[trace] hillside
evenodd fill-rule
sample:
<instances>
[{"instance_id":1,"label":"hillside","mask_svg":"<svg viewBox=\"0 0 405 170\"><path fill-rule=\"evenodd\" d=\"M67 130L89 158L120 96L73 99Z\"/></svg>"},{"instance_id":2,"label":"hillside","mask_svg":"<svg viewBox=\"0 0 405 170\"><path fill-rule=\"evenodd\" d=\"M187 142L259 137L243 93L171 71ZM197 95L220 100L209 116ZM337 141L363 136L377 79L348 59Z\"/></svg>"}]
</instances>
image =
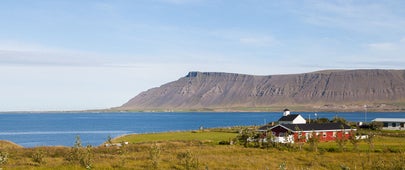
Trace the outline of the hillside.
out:
<instances>
[{"instance_id":1,"label":"hillside","mask_svg":"<svg viewBox=\"0 0 405 170\"><path fill-rule=\"evenodd\" d=\"M162 111L166 110L189 110L236 111L253 110L257 111L278 110L283 107L287 107L303 111L317 110L321 111L325 110L342 111L356 111L363 110L366 103L369 111L400 111L405 109L405 70L328 70L301 74L279 75L259 76L229 73L207 72L192 72L176 81L165 84L160 87L150 89L139 94L117 109L120 110L140 110L149 111L158 110Z\"/></svg>"}]
</instances>

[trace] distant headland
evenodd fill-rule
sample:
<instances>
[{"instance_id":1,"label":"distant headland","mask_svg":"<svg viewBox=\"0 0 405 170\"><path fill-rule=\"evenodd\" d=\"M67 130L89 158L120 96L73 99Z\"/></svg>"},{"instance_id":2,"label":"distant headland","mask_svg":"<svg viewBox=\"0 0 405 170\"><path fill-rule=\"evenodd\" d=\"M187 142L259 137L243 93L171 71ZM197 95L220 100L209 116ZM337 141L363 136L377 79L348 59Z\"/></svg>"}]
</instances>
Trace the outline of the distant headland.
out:
<instances>
[{"instance_id":1,"label":"distant headland","mask_svg":"<svg viewBox=\"0 0 405 170\"><path fill-rule=\"evenodd\" d=\"M231 73L211 72L189 72L186 76L174 81L155 88L150 89L139 94L121 106L113 109L119 111L277 111L285 107L300 111L405 111L405 70L361 69L363 70L326 70L299 74L275 75L261 76Z\"/></svg>"}]
</instances>

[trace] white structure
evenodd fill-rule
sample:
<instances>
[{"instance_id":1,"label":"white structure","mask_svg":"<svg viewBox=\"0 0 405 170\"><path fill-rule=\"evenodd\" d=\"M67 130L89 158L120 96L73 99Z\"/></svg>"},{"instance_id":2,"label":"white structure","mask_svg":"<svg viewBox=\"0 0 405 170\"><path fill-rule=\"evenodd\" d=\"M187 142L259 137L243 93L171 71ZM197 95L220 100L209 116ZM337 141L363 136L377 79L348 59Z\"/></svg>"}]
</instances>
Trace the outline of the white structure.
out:
<instances>
[{"instance_id":1,"label":"white structure","mask_svg":"<svg viewBox=\"0 0 405 170\"><path fill-rule=\"evenodd\" d=\"M290 114L290 111L287 109L285 109L282 117L278 120L279 124L306 124L306 121L301 115L297 114Z\"/></svg>"},{"instance_id":2,"label":"white structure","mask_svg":"<svg viewBox=\"0 0 405 170\"><path fill-rule=\"evenodd\" d=\"M290 110L289 109L285 109L283 113L283 116L287 116L290 115Z\"/></svg>"},{"instance_id":3,"label":"white structure","mask_svg":"<svg viewBox=\"0 0 405 170\"><path fill-rule=\"evenodd\" d=\"M383 123L383 125L382 129L387 130L405 130L405 118L377 118L372 121L374 122L379 122Z\"/></svg>"}]
</instances>

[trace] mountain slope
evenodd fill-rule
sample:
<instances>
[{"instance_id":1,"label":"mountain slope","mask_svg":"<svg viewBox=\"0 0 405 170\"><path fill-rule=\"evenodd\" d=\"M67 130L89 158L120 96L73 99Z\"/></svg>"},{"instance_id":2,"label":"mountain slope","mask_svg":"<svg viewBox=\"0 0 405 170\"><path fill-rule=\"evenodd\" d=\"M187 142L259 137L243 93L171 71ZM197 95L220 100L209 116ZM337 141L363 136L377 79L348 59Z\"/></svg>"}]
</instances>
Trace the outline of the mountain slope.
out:
<instances>
[{"instance_id":1,"label":"mountain slope","mask_svg":"<svg viewBox=\"0 0 405 170\"><path fill-rule=\"evenodd\" d=\"M333 70L300 74L259 76L229 73L205 72L191 72L186 76L176 81L165 84L160 87L151 89L141 93L120 107L119 110L171 110L210 109L214 110L242 108L265 108L295 106L304 106L308 109L355 110L363 109L363 105L366 104L371 108L379 110L383 109L394 110L401 109L402 106L396 106L396 104L405 101L405 70Z\"/></svg>"}]
</instances>

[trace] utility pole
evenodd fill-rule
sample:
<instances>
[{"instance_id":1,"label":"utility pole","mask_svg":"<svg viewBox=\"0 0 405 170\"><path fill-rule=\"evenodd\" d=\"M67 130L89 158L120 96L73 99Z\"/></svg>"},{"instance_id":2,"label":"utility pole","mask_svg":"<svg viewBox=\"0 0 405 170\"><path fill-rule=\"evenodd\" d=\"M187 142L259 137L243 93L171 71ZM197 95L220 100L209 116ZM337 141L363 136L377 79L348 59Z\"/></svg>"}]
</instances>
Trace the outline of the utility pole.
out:
<instances>
[{"instance_id":1,"label":"utility pole","mask_svg":"<svg viewBox=\"0 0 405 170\"><path fill-rule=\"evenodd\" d=\"M365 111L365 117L364 121L366 124L367 120L367 105L365 103L364 107Z\"/></svg>"}]
</instances>

